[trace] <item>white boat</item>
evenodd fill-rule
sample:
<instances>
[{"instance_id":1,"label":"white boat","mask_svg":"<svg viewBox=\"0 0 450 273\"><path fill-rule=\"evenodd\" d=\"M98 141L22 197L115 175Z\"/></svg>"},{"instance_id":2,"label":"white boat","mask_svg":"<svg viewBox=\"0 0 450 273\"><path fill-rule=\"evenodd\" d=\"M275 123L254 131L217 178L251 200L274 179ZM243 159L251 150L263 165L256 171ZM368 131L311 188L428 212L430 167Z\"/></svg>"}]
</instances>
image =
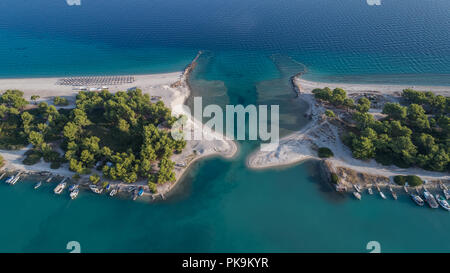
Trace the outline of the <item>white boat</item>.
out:
<instances>
[{"instance_id":1,"label":"white boat","mask_svg":"<svg viewBox=\"0 0 450 273\"><path fill-rule=\"evenodd\" d=\"M411 197L416 204L420 206L423 206L424 205L424 201L423 200L420 196L415 194L411 194Z\"/></svg>"},{"instance_id":2,"label":"white boat","mask_svg":"<svg viewBox=\"0 0 450 273\"><path fill-rule=\"evenodd\" d=\"M79 185L77 184L73 184L71 185L70 185L68 190L71 192L79 188Z\"/></svg>"},{"instance_id":3,"label":"white boat","mask_svg":"<svg viewBox=\"0 0 450 273\"><path fill-rule=\"evenodd\" d=\"M371 187L368 188L368 193L371 195L373 195L373 191Z\"/></svg>"},{"instance_id":4,"label":"white boat","mask_svg":"<svg viewBox=\"0 0 450 273\"><path fill-rule=\"evenodd\" d=\"M70 195L71 199L75 199L78 195L79 193L79 189L77 188L75 189L74 190L70 192Z\"/></svg>"},{"instance_id":5,"label":"white boat","mask_svg":"<svg viewBox=\"0 0 450 273\"><path fill-rule=\"evenodd\" d=\"M389 189L393 198L396 200L398 199L398 197L394 190L393 190L392 186L389 186Z\"/></svg>"},{"instance_id":6,"label":"white boat","mask_svg":"<svg viewBox=\"0 0 450 273\"><path fill-rule=\"evenodd\" d=\"M360 193L356 191L354 192L353 193L354 197L358 199L359 200L361 200L362 197Z\"/></svg>"},{"instance_id":7,"label":"white boat","mask_svg":"<svg viewBox=\"0 0 450 273\"><path fill-rule=\"evenodd\" d=\"M384 199L386 199L386 197L382 191L379 191L380 196Z\"/></svg>"},{"instance_id":8,"label":"white boat","mask_svg":"<svg viewBox=\"0 0 450 273\"><path fill-rule=\"evenodd\" d=\"M67 183L63 181L56 186L54 190L54 193L57 194L61 194L67 185Z\"/></svg>"},{"instance_id":9,"label":"white boat","mask_svg":"<svg viewBox=\"0 0 450 273\"><path fill-rule=\"evenodd\" d=\"M117 194L117 192L118 192L116 188L114 188L114 190L113 188L109 194L111 197Z\"/></svg>"},{"instance_id":10,"label":"white boat","mask_svg":"<svg viewBox=\"0 0 450 273\"><path fill-rule=\"evenodd\" d=\"M11 183L11 181L16 177L14 175L9 177L5 180L5 183L9 183L7 184Z\"/></svg>"},{"instance_id":11,"label":"white boat","mask_svg":"<svg viewBox=\"0 0 450 273\"><path fill-rule=\"evenodd\" d=\"M94 185L90 184L92 185L89 185L89 187L93 192L97 194L101 194L103 191L103 189L98 187L99 186Z\"/></svg>"},{"instance_id":12,"label":"white boat","mask_svg":"<svg viewBox=\"0 0 450 273\"><path fill-rule=\"evenodd\" d=\"M42 183L40 180L34 187L34 189L38 189L42 184Z\"/></svg>"},{"instance_id":13,"label":"white boat","mask_svg":"<svg viewBox=\"0 0 450 273\"><path fill-rule=\"evenodd\" d=\"M408 193L409 193L408 189L406 185L403 186L405 192Z\"/></svg>"},{"instance_id":14,"label":"white boat","mask_svg":"<svg viewBox=\"0 0 450 273\"><path fill-rule=\"evenodd\" d=\"M354 184L353 186L358 193L361 193L361 188L359 184Z\"/></svg>"},{"instance_id":15,"label":"white boat","mask_svg":"<svg viewBox=\"0 0 450 273\"><path fill-rule=\"evenodd\" d=\"M49 177L46 181L48 184L52 179L52 177Z\"/></svg>"},{"instance_id":16,"label":"white boat","mask_svg":"<svg viewBox=\"0 0 450 273\"><path fill-rule=\"evenodd\" d=\"M424 192L424 196L426 200L426 201L432 209L433 208L438 208L439 206L436 200L433 195L426 190Z\"/></svg>"},{"instance_id":17,"label":"white boat","mask_svg":"<svg viewBox=\"0 0 450 273\"><path fill-rule=\"evenodd\" d=\"M450 211L450 206L446 199L442 196L438 194L437 193L436 198L440 206L448 211Z\"/></svg>"},{"instance_id":18,"label":"white boat","mask_svg":"<svg viewBox=\"0 0 450 273\"><path fill-rule=\"evenodd\" d=\"M449 190L445 190L445 188L443 191L444 195L447 200L450 199L450 191Z\"/></svg>"},{"instance_id":19,"label":"white boat","mask_svg":"<svg viewBox=\"0 0 450 273\"><path fill-rule=\"evenodd\" d=\"M18 181L20 178L20 174L19 174L17 175L16 175L12 181L11 180L10 184L13 185L17 182L18 182Z\"/></svg>"}]
</instances>

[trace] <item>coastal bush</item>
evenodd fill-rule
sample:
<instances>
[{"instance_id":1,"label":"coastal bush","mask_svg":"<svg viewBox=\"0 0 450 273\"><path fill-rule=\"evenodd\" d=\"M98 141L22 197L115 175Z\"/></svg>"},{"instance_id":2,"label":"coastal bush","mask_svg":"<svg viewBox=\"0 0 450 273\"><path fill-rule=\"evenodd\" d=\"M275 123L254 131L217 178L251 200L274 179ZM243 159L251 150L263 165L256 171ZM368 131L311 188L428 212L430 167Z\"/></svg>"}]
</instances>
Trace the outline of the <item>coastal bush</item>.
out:
<instances>
[{"instance_id":1,"label":"coastal bush","mask_svg":"<svg viewBox=\"0 0 450 273\"><path fill-rule=\"evenodd\" d=\"M100 179L99 175L95 174L93 176L92 174L89 178L90 182L92 182L94 184L98 183L100 180Z\"/></svg>"},{"instance_id":2,"label":"coastal bush","mask_svg":"<svg viewBox=\"0 0 450 273\"><path fill-rule=\"evenodd\" d=\"M152 182L149 182L148 184L149 188L152 193L157 193L157 184Z\"/></svg>"},{"instance_id":3,"label":"coastal bush","mask_svg":"<svg viewBox=\"0 0 450 273\"><path fill-rule=\"evenodd\" d=\"M405 185L406 183L406 176L405 176L398 175L394 177L394 182L398 185Z\"/></svg>"},{"instance_id":4,"label":"coastal bush","mask_svg":"<svg viewBox=\"0 0 450 273\"><path fill-rule=\"evenodd\" d=\"M423 183L422 179L420 179L420 177L413 175L408 175L406 178L406 180L408 184L408 185L413 186L413 187L422 185Z\"/></svg>"},{"instance_id":5,"label":"coastal bush","mask_svg":"<svg viewBox=\"0 0 450 273\"><path fill-rule=\"evenodd\" d=\"M54 105L59 106L65 106L69 105L69 103L67 99L66 98L62 98L58 96L56 96L53 101Z\"/></svg>"},{"instance_id":6,"label":"coastal bush","mask_svg":"<svg viewBox=\"0 0 450 273\"><path fill-rule=\"evenodd\" d=\"M326 116L332 118L336 117L335 113L331 110L326 110L325 113Z\"/></svg>"},{"instance_id":7,"label":"coastal bush","mask_svg":"<svg viewBox=\"0 0 450 273\"><path fill-rule=\"evenodd\" d=\"M413 175L401 176L403 175L398 175L394 177L394 182L399 185L406 185L404 184L408 183L408 185L414 187L422 185L423 183L422 179L420 177Z\"/></svg>"},{"instance_id":8,"label":"coastal bush","mask_svg":"<svg viewBox=\"0 0 450 273\"><path fill-rule=\"evenodd\" d=\"M59 162L51 162L50 167L52 169L59 169L61 165L61 163Z\"/></svg>"},{"instance_id":9,"label":"coastal bush","mask_svg":"<svg viewBox=\"0 0 450 273\"><path fill-rule=\"evenodd\" d=\"M328 158L334 156L334 155L331 149L330 149L326 147L320 147L318 150L318 156L321 158Z\"/></svg>"},{"instance_id":10,"label":"coastal bush","mask_svg":"<svg viewBox=\"0 0 450 273\"><path fill-rule=\"evenodd\" d=\"M26 158L22 161L23 164L28 165L32 165L36 164L41 161L40 160L42 156L42 154L38 151L34 150L30 150L25 153Z\"/></svg>"},{"instance_id":11,"label":"coastal bush","mask_svg":"<svg viewBox=\"0 0 450 273\"><path fill-rule=\"evenodd\" d=\"M338 184L339 182L339 178L337 174L335 173L331 173L331 182L334 184Z\"/></svg>"},{"instance_id":12,"label":"coastal bush","mask_svg":"<svg viewBox=\"0 0 450 273\"><path fill-rule=\"evenodd\" d=\"M3 165L5 164L5 161L2 155L0 155L0 168L4 166Z\"/></svg>"}]
</instances>

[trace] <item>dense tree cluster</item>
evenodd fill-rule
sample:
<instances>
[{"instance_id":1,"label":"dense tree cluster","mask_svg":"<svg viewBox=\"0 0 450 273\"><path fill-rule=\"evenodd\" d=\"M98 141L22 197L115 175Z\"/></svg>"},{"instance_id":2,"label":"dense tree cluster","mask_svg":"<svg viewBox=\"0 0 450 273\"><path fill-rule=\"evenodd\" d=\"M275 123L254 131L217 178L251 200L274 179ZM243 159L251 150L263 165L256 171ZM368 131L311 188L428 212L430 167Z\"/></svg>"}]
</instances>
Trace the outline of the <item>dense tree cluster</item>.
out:
<instances>
[{"instance_id":1,"label":"dense tree cluster","mask_svg":"<svg viewBox=\"0 0 450 273\"><path fill-rule=\"evenodd\" d=\"M394 164L400 167L406 167L417 166L428 170L439 171L448 171L450 167L449 122L449 99L441 96L435 96L430 92L420 92L408 89L403 91L403 98L405 98L405 106L397 103L385 103L382 113L388 116L381 120L374 120L373 116L367 112L370 107L370 101L362 99L358 101L353 117L356 124L357 131L350 133L343 141L352 149L353 157L364 160L374 158L379 162L386 165Z\"/></svg>"},{"instance_id":2,"label":"dense tree cluster","mask_svg":"<svg viewBox=\"0 0 450 273\"><path fill-rule=\"evenodd\" d=\"M148 95L143 95L140 89L112 94L105 90L101 92L80 92L77 97L76 107L71 114L71 121L64 126L63 132L65 144L65 158L69 161L70 169L80 174L89 173L91 168L95 167L101 170L104 176L113 180L121 180L131 184L140 178L144 178L153 183L163 183L175 180L175 175L173 171L174 165L170 158L174 152L181 152L185 145L185 141L175 140L171 137L170 132L166 129L177 119L171 116L171 111L161 102L151 103Z\"/></svg>"},{"instance_id":3,"label":"dense tree cluster","mask_svg":"<svg viewBox=\"0 0 450 273\"><path fill-rule=\"evenodd\" d=\"M43 157L45 161L52 162L52 168L57 168L62 162L69 162L69 169L79 174L89 174L94 167L101 171L105 177L115 180L122 180L129 183L134 182L140 178L148 179L150 188L156 192L156 185L175 180L174 165L170 158L174 152L179 153L184 149L186 143L182 140L174 140L171 136L169 128L176 120L163 102L151 103L148 94L143 95L141 90L137 89L124 92L111 93L106 90L99 92L80 91L76 98L76 107L72 109L58 109L44 102L27 107L28 103L23 97L23 92L16 90L9 90L3 93L0 98L0 148L16 149L32 143L33 148L26 153L25 164L35 164ZM67 99L54 97L54 105L67 105ZM64 152L63 157L57 151L58 145ZM97 175L90 178L97 182ZM37 100L39 96L33 96L33 101Z\"/></svg>"}]
</instances>

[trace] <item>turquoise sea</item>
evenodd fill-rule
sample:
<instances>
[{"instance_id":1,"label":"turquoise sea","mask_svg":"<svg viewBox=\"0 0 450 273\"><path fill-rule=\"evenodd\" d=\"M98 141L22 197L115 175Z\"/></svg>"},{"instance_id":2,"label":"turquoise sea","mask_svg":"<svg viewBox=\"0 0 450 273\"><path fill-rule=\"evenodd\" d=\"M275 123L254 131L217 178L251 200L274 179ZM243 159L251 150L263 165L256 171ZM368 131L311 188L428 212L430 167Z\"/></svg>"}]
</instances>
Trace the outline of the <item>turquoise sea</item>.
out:
<instances>
[{"instance_id":1,"label":"turquoise sea","mask_svg":"<svg viewBox=\"0 0 450 273\"><path fill-rule=\"evenodd\" d=\"M182 70L201 49L205 52L191 78L192 93L203 97L204 103L231 104L280 104L282 135L300 129L306 122L303 117L306 106L294 100L288 77L307 70L306 78L314 80L442 85L450 86L450 2L446 0L381 0L381 6L369 6L365 0L228 0L152 0L81 0L79 5L68 5L66 0L2 0L0 7L0 78L26 77L157 73ZM209 158L196 163L167 200L153 203L116 199L84 192L73 202L67 195L55 196L49 184L35 191L33 181L21 181L13 187L0 183L0 252L69 252L65 245L70 241L79 241L82 252L367 252L366 246L369 241L379 241L382 252L450 252L450 215L445 211L418 207L404 194L397 201L364 195L362 201L357 201L349 196L336 194L319 176L316 161L282 168L256 171L247 168L245 162L249 154L260 146L254 141L239 142L239 154L233 159Z\"/></svg>"}]
</instances>

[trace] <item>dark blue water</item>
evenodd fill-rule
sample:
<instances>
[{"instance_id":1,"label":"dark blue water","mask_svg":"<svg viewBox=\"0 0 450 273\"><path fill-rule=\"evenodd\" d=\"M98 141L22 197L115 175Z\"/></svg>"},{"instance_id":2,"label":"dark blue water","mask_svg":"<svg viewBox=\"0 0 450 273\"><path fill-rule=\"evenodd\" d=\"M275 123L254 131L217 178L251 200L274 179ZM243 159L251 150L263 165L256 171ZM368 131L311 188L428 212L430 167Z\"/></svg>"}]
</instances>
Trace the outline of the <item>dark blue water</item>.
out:
<instances>
[{"instance_id":1,"label":"dark blue water","mask_svg":"<svg viewBox=\"0 0 450 273\"><path fill-rule=\"evenodd\" d=\"M446 0L383 0L381 6L368 6L364 0L248 0L244 1L182 0L81 0L81 6L68 6L65 0L2 0L0 7L0 77L22 77L99 74L134 74L179 71L201 50L206 51L192 77L193 94L203 96L205 101L221 104L280 104L282 134L302 128L306 121L301 117L306 106L293 99L288 77L306 69L308 78L322 80L450 85L450 2ZM284 251L365 251L367 242L375 240L381 243L382 251L449 251L450 216L444 211L418 208L404 195L397 201L365 196L362 202L336 195L318 176L317 166L312 162L275 170L253 171L245 167L245 159L258 145L250 142L240 142L240 156L231 160L213 158L198 162L167 201L151 204L119 200L82 193L76 201L70 201L67 196L53 196L50 185L34 192L32 183L20 183L13 187L0 184L0 212L6 224L0 228L0 251L65 251L67 241L80 241L83 251L140 251L145 252L204 251Z\"/></svg>"}]
</instances>

